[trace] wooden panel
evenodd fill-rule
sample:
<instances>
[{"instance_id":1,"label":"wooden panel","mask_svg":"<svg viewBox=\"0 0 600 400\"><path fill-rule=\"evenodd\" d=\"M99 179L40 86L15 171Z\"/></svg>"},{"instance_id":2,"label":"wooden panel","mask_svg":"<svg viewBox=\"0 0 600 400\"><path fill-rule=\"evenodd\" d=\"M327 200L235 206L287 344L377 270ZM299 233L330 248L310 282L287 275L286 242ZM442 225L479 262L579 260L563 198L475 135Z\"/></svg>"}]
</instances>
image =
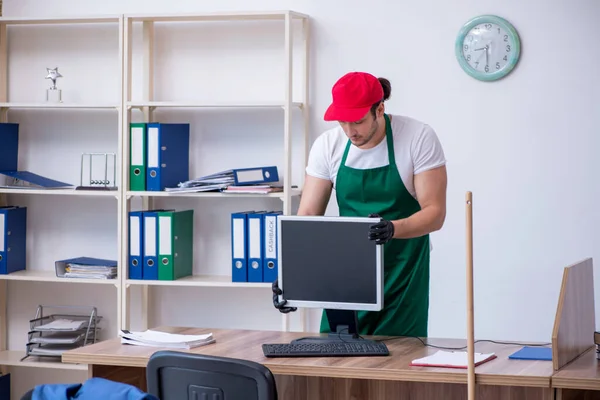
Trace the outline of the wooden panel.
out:
<instances>
[{"instance_id":1,"label":"wooden panel","mask_svg":"<svg viewBox=\"0 0 600 400\"><path fill-rule=\"evenodd\" d=\"M146 372L146 368L132 367L122 367L99 365L94 365L92 368L92 376L104 378L112 381L124 383L134 386L144 391L147 391Z\"/></svg>"},{"instance_id":2,"label":"wooden panel","mask_svg":"<svg viewBox=\"0 0 600 400\"><path fill-rule=\"evenodd\" d=\"M256 12L220 12L197 14L144 15L126 15L126 18L135 21L173 22L188 22L211 21L224 21L247 20L285 20L287 13L292 18L308 19L308 15L292 11L260 11Z\"/></svg>"},{"instance_id":3,"label":"wooden panel","mask_svg":"<svg viewBox=\"0 0 600 400\"><path fill-rule=\"evenodd\" d=\"M552 353L554 371L558 370L573 360L594 345L595 317L593 271L593 262L591 258L587 258L564 269L562 282L554 325L552 341L553 355Z\"/></svg>"},{"instance_id":4,"label":"wooden panel","mask_svg":"<svg viewBox=\"0 0 600 400\"><path fill-rule=\"evenodd\" d=\"M337 400L355 399L360 400L405 400L428 400L433 399L456 400L463 400L467 398L467 385L463 384L410 382L394 381L305 377L294 376L276 375L277 388L279 398L285 400L314 400L318 399ZM477 385L475 389L476 398L491 400L553 400L552 388L535 388L500 386L485 386Z\"/></svg>"},{"instance_id":5,"label":"wooden panel","mask_svg":"<svg viewBox=\"0 0 600 400\"><path fill-rule=\"evenodd\" d=\"M556 396L556 400L600 400L600 391L581 390L561 389L557 389Z\"/></svg>"},{"instance_id":6,"label":"wooden panel","mask_svg":"<svg viewBox=\"0 0 600 400\"><path fill-rule=\"evenodd\" d=\"M467 395L467 385L463 384L411 382L378 380L335 378L325 378L301 376L275 375L279 400L316 400L320 399L335 400L346 400L350 399L361 400L386 400L390 399L399 400L407 399L416 400L442 399L447 400L464 400ZM476 390L477 398L489 400L553 400L552 389L548 388L536 388L501 386L485 386L477 385ZM147 392L145 368L125 367L93 366L93 376L133 385Z\"/></svg>"},{"instance_id":7,"label":"wooden panel","mask_svg":"<svg viewBox=\"0 0 600 400\"><path fill-rule=\"evenodd\" d=\"M577 359L554 374L552 378L552 387L557 388L583 389L592 390L596 390L600 392L600 362L596 357L596 353L594 347L579 357Z\"/></svg>"},{"instance_id":8,"label":"wooden panel","mask_svg":"<svg viewBox=\"0 0 600 400\"><path fill-rule=\"evenodd\" d=\"M6 24L0 24L0 102L8 102L8 32ZM8 122L7 113L7 109L2 109L0 115L0 122Z\"/></svg>"},{"instance_id":9,"label":"wooden panel","mask_svg":"<svg viewBox=\"0 0 600 400\"><path fill-rule=\"evenodd\" d=\"M261 344L266 343L284 343L296 338L306 336L308 333L272 331L233 330L163 327L154 329L177 333L192 334L214 333L216 343L190 350L189 352L244 359L260 363L268 367L275 374L305 376L447 383L467 383L467 369L419 367L410 367L410 362L414 359L435 353L438 349L424 345L416 338L383 338L391 353L390 357L330 357L288 358L266 358L263 354ZM509 360L508 356L522 347L521 345L504 345L487 342L479 342L475 347L476 352L495 352L498 358L476 368L477 382L486 385L529 386L550 387L550 378L553 372L551 363L543 361ZM62 356L63 362L141 367L145 367L151 355L161 349L141 346L122 345L119 339L113 339L66 352ZM466 340L426 338L426 343L437 346L462 347L466 345Z\"/></svg>"}]
</instances>

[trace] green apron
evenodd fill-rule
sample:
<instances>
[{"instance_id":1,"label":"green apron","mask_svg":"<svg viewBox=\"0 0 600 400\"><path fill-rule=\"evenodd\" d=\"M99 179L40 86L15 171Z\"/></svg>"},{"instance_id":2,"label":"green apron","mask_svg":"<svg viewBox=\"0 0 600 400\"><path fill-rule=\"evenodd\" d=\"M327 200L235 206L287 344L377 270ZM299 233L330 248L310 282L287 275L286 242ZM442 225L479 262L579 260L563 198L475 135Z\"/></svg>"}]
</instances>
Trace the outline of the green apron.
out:
<instances>
[{"instance_id":1,"label":"green apron","mask_svg":"<svg viewBox=\"0 0 600 400\"><path fill-rule=\"evenodd\" d=\"M384 244L384 303L382 311L358 311L358 333L362 335L416 336L427 337L429 298L429 271L430 251L429 234L420 237L408 239L392 239ZM347 143L337 176L336 195L340 216L354 216L365 217L374 212L387 220L405 219L420 210L420 205L408 191L404 185L396 165L393 141L393 135L388 114L384 115L386 124L386 136L388 151L389 165L365 170L350 168L345 165L351 142ZM320 331L325 333L330 331L325 312L323 312Z\"/></svg>"}]
</instances>

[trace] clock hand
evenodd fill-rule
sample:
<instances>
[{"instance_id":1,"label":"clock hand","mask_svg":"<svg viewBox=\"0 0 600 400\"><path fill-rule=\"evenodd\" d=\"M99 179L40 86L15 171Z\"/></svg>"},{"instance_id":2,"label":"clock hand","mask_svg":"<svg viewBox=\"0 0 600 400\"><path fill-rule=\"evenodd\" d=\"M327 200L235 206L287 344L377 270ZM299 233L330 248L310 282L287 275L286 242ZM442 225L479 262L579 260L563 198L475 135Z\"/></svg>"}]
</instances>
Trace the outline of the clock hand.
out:
<instances>
[{"instance_id":1,"label":"clock hand","mask_svg":"<svg viewBox=\"0 0 600 400\"><path fill-rule=\"evenodd\" d=\"M489 65L488 56L489 55L488 52L489 47L487 44L485 48L486 61L486 65Z\"/></svg>"}]
</instances>

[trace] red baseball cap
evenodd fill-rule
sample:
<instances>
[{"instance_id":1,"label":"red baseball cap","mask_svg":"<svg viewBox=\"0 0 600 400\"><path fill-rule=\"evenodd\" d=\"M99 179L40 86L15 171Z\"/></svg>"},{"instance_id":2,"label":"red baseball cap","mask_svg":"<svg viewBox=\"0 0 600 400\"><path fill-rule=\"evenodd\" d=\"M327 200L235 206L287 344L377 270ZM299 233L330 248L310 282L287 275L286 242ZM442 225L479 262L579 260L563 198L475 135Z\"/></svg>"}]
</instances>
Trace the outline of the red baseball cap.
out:
<instances>
[{"instance_id":1,"label":"red baseball cap","mask_svg":"<svg viewBox=\"0 0 600 400\"><path fill-rule=\"evenodd\" d=\"M324 121L346 121L351 122L359 120L366 114L375 103L383 100L384 94L381 84L377 78L369 73L359 72L350 72L339 79L334 85L332 89L332 95L333 101L326 111L324 117Z\"/></svg>"}]
</instances>

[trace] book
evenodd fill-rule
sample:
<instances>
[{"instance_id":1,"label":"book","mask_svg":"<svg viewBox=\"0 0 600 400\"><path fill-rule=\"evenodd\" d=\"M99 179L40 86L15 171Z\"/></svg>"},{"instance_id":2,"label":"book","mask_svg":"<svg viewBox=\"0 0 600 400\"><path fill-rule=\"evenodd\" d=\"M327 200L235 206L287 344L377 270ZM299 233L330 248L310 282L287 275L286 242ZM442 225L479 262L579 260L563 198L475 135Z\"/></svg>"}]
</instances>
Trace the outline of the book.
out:
<instances>
[{"instance_id":1,"label":"book","mask_svg":"<svg viewBox=\"0 0 600 400\"><path fill-rule=\"evenodd\" d=\"M440 350L432 355L413 360L410 364L412 366L446 367L447 368L468 368L468 353L464 351L444 351ZM495 353L474 353L474 366L477 366L496 358Z\"/></svg>"},{"instance_id":2,"label":"book","mask_svg":"<svg viewBox=\"0 0 600 400\"><path fill-rule=\"evenodd\" d=\"M519 350L509 356L509 359L532 360L537 360L552 361L552 348L548 347L535 347L525 346Z\"/></svg>"},{"instance_id":3,"label":"book","mask_svg":"<svg viewBox=\"0 0 600 400\"><path fill-rule=\"evenodd\" d=\"M176 334L151 330L147 330L143 332L132 332L124 330L119 333L122 344L138 345L142 346L159 347L174 349L190 349L216 342L212 334L212 333L201 335L192 335Z\"/></svg>"}]
</instances>

